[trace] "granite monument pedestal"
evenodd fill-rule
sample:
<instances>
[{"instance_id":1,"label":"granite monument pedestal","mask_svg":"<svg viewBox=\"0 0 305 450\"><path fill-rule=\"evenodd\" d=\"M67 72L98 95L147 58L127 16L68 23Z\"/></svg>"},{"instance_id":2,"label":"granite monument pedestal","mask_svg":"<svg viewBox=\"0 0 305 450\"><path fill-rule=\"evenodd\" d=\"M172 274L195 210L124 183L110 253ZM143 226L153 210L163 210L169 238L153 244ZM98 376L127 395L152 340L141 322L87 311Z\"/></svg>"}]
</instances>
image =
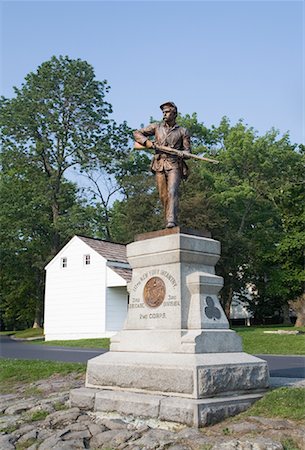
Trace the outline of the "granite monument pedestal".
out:
<instances>
[{"instance_id":1,"label":"granite monument pedestal","mask_svg":"<svg viewBox=\"0 0 305 450\"><path fill-rule=\"evenodd\" d=\"M127 318L122 331L112 338L109 352L88 361L85 389L71 391L71 405L91 407L95 410L108 412L115 411L121 414L178 422L198 427L213 423L244 410L261 397L268 387L268 368L266 362L243 352L240 337L230 329L228 321L219 302L217 295L223 284L223 279L215 274L215 266L220 256L220 243L208 236L178 228L140 235L139 240L127 245L127 258L133 270L132 280L128 287L130 298Z\"/></svg>"}]
</instances>

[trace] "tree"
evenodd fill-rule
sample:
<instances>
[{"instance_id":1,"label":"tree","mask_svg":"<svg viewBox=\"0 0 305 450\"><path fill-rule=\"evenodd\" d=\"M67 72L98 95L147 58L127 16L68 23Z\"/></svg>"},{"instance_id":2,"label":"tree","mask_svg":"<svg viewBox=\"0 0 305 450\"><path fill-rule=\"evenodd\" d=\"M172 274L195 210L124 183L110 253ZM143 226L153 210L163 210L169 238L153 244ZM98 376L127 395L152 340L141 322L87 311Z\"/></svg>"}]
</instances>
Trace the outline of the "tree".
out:
<instances>
[{"instance_id":1,"label":"tree","mask_svg":"<svg viewBox=\"0 0 305 450\"><path fill-rule=\"evenodd\" d=\"M77 167L82 168L95 166L97 162L106 164L112 161L111 142L119 143L121 138L116 136L117 126L108 117L112 110L111 105L104 100L105 94L110 90L106 81L96 81L93 69L86 61L76 60L61 56L57 59L54 55L51 60L43 63L35 73L31 73L25 77L25 82L20 89L15 88L15 97L11 99L6 99L2 97L0 105L1 144L6 148L14 146L28 157L44 174L48 188L48 198L49 206L52 212L52 255L57 252L61 244L59 224L63 206L61 202L62 188L65 175L69 169ZM124 131L124 126L120 126L120 132Z\"/></svg>"},{"instance_id":2,"label":"tree","mask_svg":"<svg viewBox=\"0 0 305 450\"><path fill-rule=\"evenodd\" d=\"M43 284L43 279L40 275L46 255L46 250L50 236L49 217L45 202L45 191L41 182L41 173L33 167L28 165L26 160L16 151L2 153L1 157L2 167L0 197L1 201L0 220L1 281L1 315L4 326L8 329L13 329L20 327L26 328L33 323L38 296L40 300L39 307L41 303ZM26 170L21 170L23 163Z\"/></svg>"},{"instance_id":3,"label":"tree","mask_svg":"<svg viewBox=\"0 0 305 450\"><path fill-rule=\"evenodd\" d=\"M0 310L3 324L7 329L26 328L35 323L41 325L43 313L44 276L44 267L51 257L50 249L52 245L52 219L48 201L48 187L45 182L44 174L34 164L30 164L27 156L17 151L5 149L1 155L1 164L2 168L0 184L0 199L1 203L0 216L1 287ZM94 211L78 198L76 185L66 180L62 185L61 194L62 213L58 224L62 240L66 240L73 234L79 232L83 233L90 232L92 228L91 224Z\"/></svg>"},{"instance_id":4,"label":"tree","mask_svg":"<svg viewBox=\"0 0 305 450\"><path fill-rule=\"evenodd\" d=\"M289 212L292 222L298 220L300 213L304 208L304 188L302 200L296 193L296 188L300 192L304 183L303 177L304 167L301 162L301 156L296 147L290 143L288 134L280 137L274 129L260 137L255 131L240 123L226 130L219 155L221 166L212 169L216 172L215 184L216 192L215 199L219 206L223 207L228 220L226 228L215 229L215 236L220 232L219 237L223 245L223 252L219 267L225 280L225 285L221 295L228 314L233 292L242 297L248 284L256 287L256 294L250 303L256 315L260 317L272 315L277 308L279 310L286 306L290 296L300 292L300 278L294 277L294 286L287 282L288 274L293 272L287 270L289 264L296 268L295 264L287 254L280 260L280 251L287 236L287 231L285 215ZM295 209L286 203L289 197L295 204ZM299 241L299 251L303 245ZM285 192L286 202L282 197Z\"/></svg>"},{"instance_id":5,"label":"tree","mask_svg":"<svg viewBox=\"0 0 305 450\"><path fill-rule=\"evenodd\" d=\"M288 311L288 304L294 309L293 305L297 305L298 314L297 323L302 323L302 310L301 305L304 300L305 288L305 182L304 178L305 164L305 148L301 145L293 155L293 162L288 163L284 160L283 170L285 173L285 179L283 183L276 191L273 200L281 215L282 234L275 252L273 259L278 268L276 283L270 284L277 294L284 298L284 310Z\"/></svg>"},{"instance_id":6,"label":"tree","mask_svg":"<svg viewBox=\"0 0 305 450\"><path fill-rule=\"evenodd\" d=\"M133 152L126 161L126 164L119 181L121 188L122 199L115 202L110 212L110 228L113 239L118 242L132 242L136 234L161 229L163 222L163 213L156 189L155 184L154 176L149 169L150 163L148 156L141 152Z\"/></svg>"},{"instance_id":7,"label":"tree","mask_svg":"<svg viewBox=\"0 0 305 450\"><path fill-rule=\"evenodd\" d=\"M116 158L121 162L130 133L126 124L117 125L109 117L113 107L104 100L109 88L106 81L97 81L92 67L86 61L76 60L61 56L52 58L38 67L37 71L27 75L24 82L20 88L14 88L15 95L12 99L0 98L0 136L2 148L2 165L3 173L1 193L4 206L1 217L3 228L2 250L4 254L2 270L4 287L4 296L2 304L6 323L15 326L25 326L36 308L37 321L41 321L43 290L44 265L74 233L89 230L93 233L101 229L96 208L86 202L75 184L66 180L72 169L91 171L97 168L104 168L110 175L116 168Z\"/></svg>"}]
</instances>

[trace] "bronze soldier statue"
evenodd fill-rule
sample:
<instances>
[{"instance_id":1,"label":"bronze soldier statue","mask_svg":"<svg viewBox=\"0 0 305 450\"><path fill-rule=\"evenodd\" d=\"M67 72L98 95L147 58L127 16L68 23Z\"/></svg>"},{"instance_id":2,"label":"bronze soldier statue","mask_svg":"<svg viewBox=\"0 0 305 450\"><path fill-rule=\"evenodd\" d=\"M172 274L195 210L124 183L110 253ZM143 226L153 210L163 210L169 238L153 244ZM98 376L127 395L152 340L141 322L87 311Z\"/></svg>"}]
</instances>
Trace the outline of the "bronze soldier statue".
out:
<instances>
[{"instance_id":1,"label":"bronze soldier statue","mask_svg":"<svg viewBox=\"0 0 305 450\"><path fill-rule=\"evenodd\" d=\"M184 153L191 153L190 136L186 129L176 124L177 108L175 104L169 101L162 104L160 107L163 113L163 122L159 123L153 123L144 128L134 131L134 137L136 142L149 149L155 149L155 154L151 166L152 173L155 173L157 186L161 202L163 206L167 228L171 228L177 226L178 202L178 192L181 179L186 179L188 175L188 169L184 159L189 157ZM168 150L173 149L174 153L164 152L165 146L167 146ZM147 138L154 135L155 139L154 142Z\"/></svg>"}]
</instances>

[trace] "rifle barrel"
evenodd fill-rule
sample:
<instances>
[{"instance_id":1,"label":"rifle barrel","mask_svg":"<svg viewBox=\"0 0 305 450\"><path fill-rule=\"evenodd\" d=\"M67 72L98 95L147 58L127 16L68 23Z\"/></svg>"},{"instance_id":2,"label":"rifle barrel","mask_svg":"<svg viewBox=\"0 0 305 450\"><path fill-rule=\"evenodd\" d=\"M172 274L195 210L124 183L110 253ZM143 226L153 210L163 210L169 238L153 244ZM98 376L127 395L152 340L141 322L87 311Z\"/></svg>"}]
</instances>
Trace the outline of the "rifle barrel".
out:
<instances>
[{"instance_id":1,"label":"rifle barrel","mask_svg":"<svg viewBox=\"0 0 305 450\"><path fill-rule=\"evenodd\" d=\"M184 151L182 151L165 146L161 145L156 146L154 149L149 149L146 147L136 142L135 143L134 148L140 150L159 150L169 154L172 154L180 156L185 156L186 158L190 158L208 162L210 162L218 165L219 161L194 154Z\"/></svg>"}]
</instances>

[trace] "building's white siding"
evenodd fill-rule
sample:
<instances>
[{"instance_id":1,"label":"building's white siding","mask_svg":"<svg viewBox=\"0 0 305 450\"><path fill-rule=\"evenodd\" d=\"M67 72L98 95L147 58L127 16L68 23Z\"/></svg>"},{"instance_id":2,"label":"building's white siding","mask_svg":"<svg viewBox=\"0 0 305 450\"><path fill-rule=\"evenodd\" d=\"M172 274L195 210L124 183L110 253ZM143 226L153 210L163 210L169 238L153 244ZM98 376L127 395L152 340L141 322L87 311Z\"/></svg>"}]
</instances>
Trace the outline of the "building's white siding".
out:
<instances>
[{"instance_id":1,"label":"building's white siding","mask_svg":"<svg viewBox=\"0 0 305 450\"><path fill-rule=\"evenodd\" d=\"M107 287L121 287L122 285L122 277L118 275L115 271L111 269L112 264L110 264L107 266L106 277L106 282ZM124 286L126 286L126 281L125 283L124 281ZM125 292L127 292L126 289L126 287L125 288Z\"/></svg>"},{"instance_id":2,"label":"building's white siding","mask_svg":"<svg viewBox=\"0 0 305 450\"><path fill-rule=\"evenodd\" d=\"M106 321L106 330L109 332L118 331L122 329L125 320L127 315L127 308L128 304L127 293L126 287L111 287L107 288L107 292Z\"/></svg>"},{"instance_id":3,"label":"building's white siding","mask_svg":"<svg viewBox=\"0 0 305 450\"><path fill-rule=\"evenodd\" d=\"M106 316L105 312L106 302L106 260L77 237L74 237L47 266L45 300L45 322L44 327L46 340L63 339L73 339L103 337L107 335L106 330ZM90 254L90 265L84 265L84 256ZM61 267L62 258L67 258L67 267Z\"/></svg>"},{"instance_id":4,"label":"building's white siding","mask_svg":"<svg viewBox=\"0 0 305 450\"><path fill-rule=\"evenodd\" d=\"M234 320L239 319L244 319L246 325L250 326L250 320L253 316L253 314L249 311L247 303L240 300L236 298L233 298L230 309L230 319Z\"/></svg>"}]
</instances>

